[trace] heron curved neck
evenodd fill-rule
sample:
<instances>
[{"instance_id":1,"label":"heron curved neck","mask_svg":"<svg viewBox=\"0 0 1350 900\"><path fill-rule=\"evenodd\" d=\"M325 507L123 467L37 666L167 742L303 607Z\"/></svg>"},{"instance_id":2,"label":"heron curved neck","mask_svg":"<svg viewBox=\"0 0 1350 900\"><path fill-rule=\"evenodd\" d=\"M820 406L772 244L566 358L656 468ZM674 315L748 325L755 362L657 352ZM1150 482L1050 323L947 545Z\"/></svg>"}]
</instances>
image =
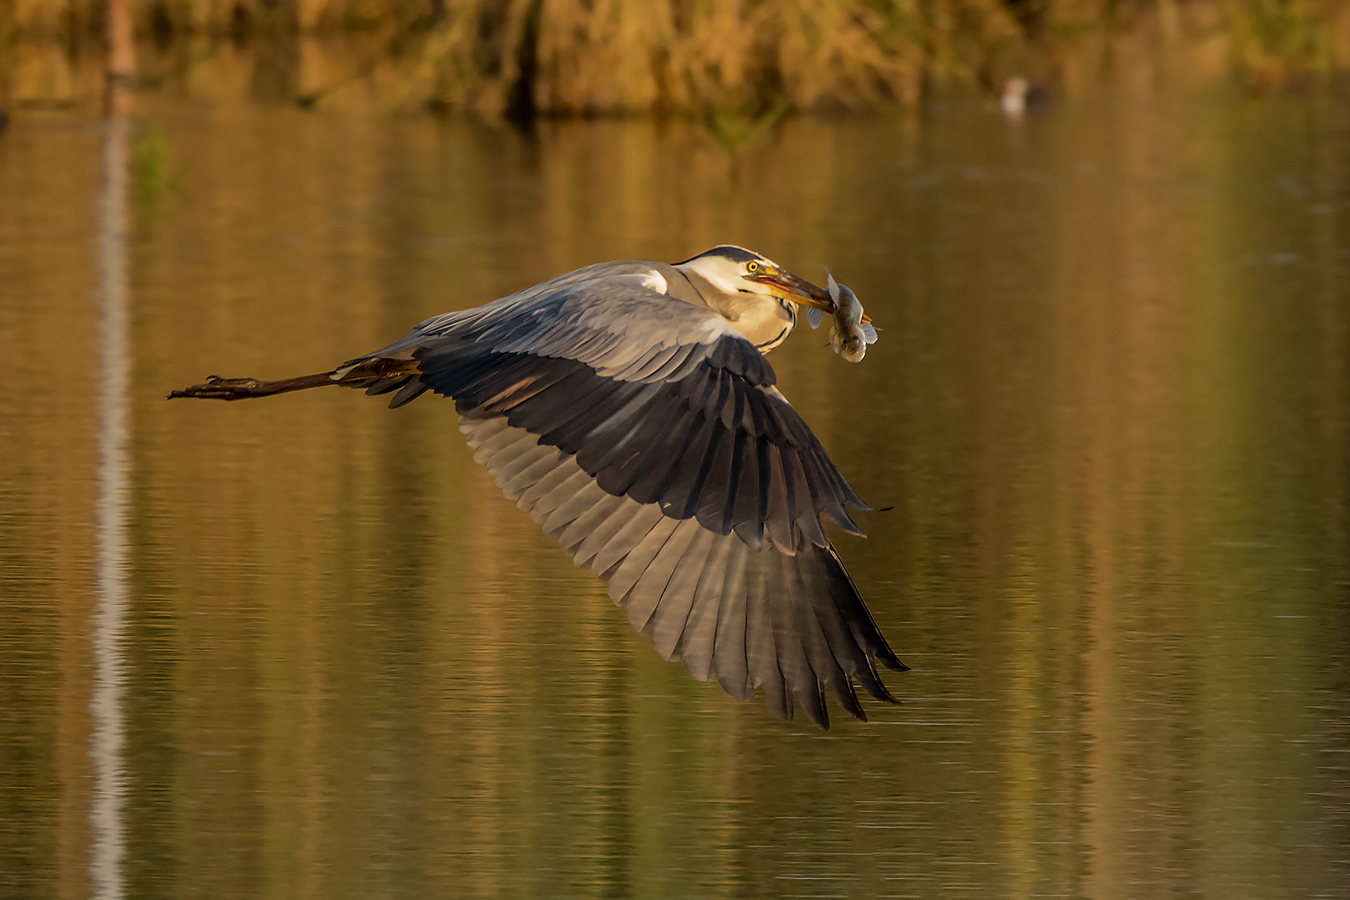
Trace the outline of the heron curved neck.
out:
<instances>
[{"instance_id":1,"label":"heron curved neck","mask_svg":"<svg viewBox=\"0 0 1350 900\"><path fill-rule=\"evenodd\" d=\"M672 267L673 276L667 277L669 294L676 298L707 307L717 312L764 353L782 343L791 332L796 322L796 310L794 306L767 295L747 292L727 293L700 276L697 272Z\"/></svg>"}]
</instances>

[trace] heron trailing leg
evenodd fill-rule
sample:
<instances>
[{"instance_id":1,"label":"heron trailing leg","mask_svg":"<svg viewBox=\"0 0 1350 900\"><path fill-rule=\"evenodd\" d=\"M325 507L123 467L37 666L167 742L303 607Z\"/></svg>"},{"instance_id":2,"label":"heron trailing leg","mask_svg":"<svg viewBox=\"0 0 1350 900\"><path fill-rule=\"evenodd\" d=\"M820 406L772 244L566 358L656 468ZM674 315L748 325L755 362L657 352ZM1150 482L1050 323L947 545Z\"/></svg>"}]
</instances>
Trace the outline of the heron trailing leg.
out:
<instances>
[{"instance_id":1,"label":"heron trailing leg","mask_svg":"<svg viewBox=\"0 0 1350 900\"><path fill-rule=\"evenodd\" d=\"M418 371L415 360L380 358L376 357L347 363L332 371L273 381L262 381L251 378L223 378L211 376L204 382L169 393L168 399L181 398L216 399L230 401L261 397L325 386L335 385L370 389L385 381L398 386Z\"/></svg>"},{"instance_id":2,"label":"heron trailing leg","mask_svg":"<svg viewBox=\"0 0 1350 900\"><path fill-rule=\"evenodd\" d=\"M261 381L250 378L235 378L227 379L212 375L203 383L196 384L181 390L174 390L168 395L169 399L184 398L217 399L231 401L272 395L326 385L340 384L329 372L312 375L274 381Z\"/></svg>"}]
</instances>

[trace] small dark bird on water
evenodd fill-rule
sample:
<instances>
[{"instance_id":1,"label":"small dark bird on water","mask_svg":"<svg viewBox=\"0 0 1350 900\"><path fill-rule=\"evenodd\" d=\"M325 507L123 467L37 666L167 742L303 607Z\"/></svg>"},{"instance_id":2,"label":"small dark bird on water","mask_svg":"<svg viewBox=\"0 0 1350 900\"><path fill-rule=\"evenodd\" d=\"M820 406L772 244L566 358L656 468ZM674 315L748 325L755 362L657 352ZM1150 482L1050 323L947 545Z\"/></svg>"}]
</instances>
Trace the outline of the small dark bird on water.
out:
<instances>
[{"instance_id":1,"label":"small dark bird on water","mask_svg":"<svg viewBox=\"0 0 1350 900\"><path fill-rule=\"evenodd\" d=\"M391 397L396 408L429 391L454 399L462 432L502 489L581 565L607 582L610 595L665 659L681 659L698 680L716 679L729 694L746 701L760 687L770 708L791 719L794 696L813 721L828 729L827 688L848 713L865 720L854 681L876 699L894 702L874 664L903 671L822 528L822 514L846 532L861 534L845 508L865 509L810 430L776 387L775 373L763 355L786 340L801 308L833 311L829 294L754 252L726 244L675 265L643 260L615 261L584 267L477 308L430 317L401 340L323 373L275 381L214 378L169 396L237 400L337 384Z\"/></svg>"}]
</instances>

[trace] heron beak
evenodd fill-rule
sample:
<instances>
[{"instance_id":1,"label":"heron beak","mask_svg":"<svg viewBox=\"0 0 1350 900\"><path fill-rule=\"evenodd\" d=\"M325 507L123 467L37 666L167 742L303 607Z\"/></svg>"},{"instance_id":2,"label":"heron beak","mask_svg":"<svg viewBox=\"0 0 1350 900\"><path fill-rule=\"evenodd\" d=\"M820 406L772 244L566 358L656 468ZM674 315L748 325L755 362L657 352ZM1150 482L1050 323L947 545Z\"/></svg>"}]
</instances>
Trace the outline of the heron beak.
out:
<instances>
[{"instance_id":1,"label":"heron beak","mask_svg":"<svg viewBox=\"0 0 1350 900\"><path fill-rule=\"evenodd\" d=\"M775 296L805 306L817 308L827 312L832 312L834 308L833 302L825 290L786 270L777 267L748 277L752 280L772 288Z\"/></svg>"}]
</instances>

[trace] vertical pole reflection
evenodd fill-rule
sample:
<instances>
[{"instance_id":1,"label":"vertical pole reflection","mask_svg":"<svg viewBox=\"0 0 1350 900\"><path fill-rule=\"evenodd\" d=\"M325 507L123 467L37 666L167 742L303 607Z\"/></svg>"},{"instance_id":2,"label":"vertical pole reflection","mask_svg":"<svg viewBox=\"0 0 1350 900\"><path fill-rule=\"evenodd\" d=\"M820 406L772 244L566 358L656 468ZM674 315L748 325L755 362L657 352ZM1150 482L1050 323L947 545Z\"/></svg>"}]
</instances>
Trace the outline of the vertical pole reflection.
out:
<instances>
[{"instance_id":1,"label":"vertical pole reflection","mask_svg":"<svg viewBox=\"0 0 1350 900\"><path fill-rule=\"evenodd\" d=\"M127 599L127 552L126 531L129 418L128 414L129 346L126 258L127 199L130 121L114 113L106 122L103 162L102 194L97 207L97 298L100 309L99 345L101 353L98 434L98 477L96 603L93 626L92 748L94 784L91 812L93 831L90 871L95 897L105 900L123 897L121 862L124 852L121 812L124 794L122 696L123 672L122 641Z\"/></svg>"}]
</instances>

